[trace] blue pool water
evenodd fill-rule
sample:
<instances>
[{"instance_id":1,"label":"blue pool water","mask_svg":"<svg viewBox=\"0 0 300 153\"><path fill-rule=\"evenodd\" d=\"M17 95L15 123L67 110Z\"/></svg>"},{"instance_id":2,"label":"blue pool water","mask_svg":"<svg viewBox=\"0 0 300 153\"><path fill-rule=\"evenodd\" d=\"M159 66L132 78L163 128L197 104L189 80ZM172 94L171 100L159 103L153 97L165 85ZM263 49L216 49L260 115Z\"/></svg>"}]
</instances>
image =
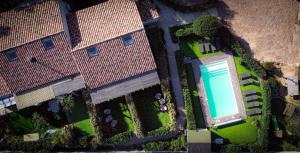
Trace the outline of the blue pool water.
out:
<instances>
[{"instance_id":1,"label":"blue pool water","mask_svg":"<svg viewBox=\"0 0 300 153\"><path fill-rule=\"evenodd\" d=\"M228 67L228 64L226 60L221 61L210 64L202 65L201 64L200 69L201 73L204 84L204 88L206 93L208 104L211 116L211 118L215 119L217 118L235 114L238 113L237 103L236 100L230 75Z\"/></svg>"}]
</instances>

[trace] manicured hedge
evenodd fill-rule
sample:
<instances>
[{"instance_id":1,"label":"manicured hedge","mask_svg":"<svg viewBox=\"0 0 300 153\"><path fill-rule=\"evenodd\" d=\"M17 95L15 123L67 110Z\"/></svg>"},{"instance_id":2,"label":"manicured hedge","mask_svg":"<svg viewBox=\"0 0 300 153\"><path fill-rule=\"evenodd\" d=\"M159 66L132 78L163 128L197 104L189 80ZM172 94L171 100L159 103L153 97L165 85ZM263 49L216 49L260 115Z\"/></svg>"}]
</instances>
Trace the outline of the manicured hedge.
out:
<instances>
[{"instance_id":1,"label":"manicured hedge","mask_svg":"<svg viewBox=\"0 0 300 153\"><path fill-rule=\"evenodd\" d=\"M203 15L205 16L200 16L196 18L196 19L193 23L193 30L194 34L198 36L212 38L217 34L219 30L222 26L217 16L213 15Z\"/></svg>"},{"instance_id":2,"label":"manicured hedge","mask_svg":"<svg viewBox=\"0 0 300 153\"><path fill-rule=\"evenodd\" d=\"M98 144L102 144L104 140L103 139L103 135L101 125L101 120L100 115L98 115L94 104L92 103L90 95L88 91L86 90L82 90L82 92L83 98L86 104L89 116L90 116L91 122L94 128L95 135L95 139Z\"/></svg>"},{"instance_id":3,"label":"manicured hedge","mask_svg":"<svg viewBox=\"0 0 300 153\"><path fill-rule=\"evenodd\" d=\"M130 141L130 140L132 137L132 131L128 131L126 132L125 132L115 135L112 137L108 139L107 138L107 143L116 144L124 142Z\"/></svg>"},{"instance_id":4,"label":"manicured hedge","mask_svg":"<svg viewBox=\"0 0 300 153\"><path fill-rule=\"evenodd\" d=\"M176 37L185 37L190 35L193 34L193 28L189 27L187 28L183 28L176 31L175 34Z\"/></svg>"},{"instance_id":5,"label":"manicured hedge","mask_svg":"<svg viewBox=\"0 0 300 153\"><path fill-rule=\"evenodd\" d=\"M135 104L131 95L126 95L125 98L128 105L129 110L131 115L131 117L133 121L134 128L134 132L137 136L138 137L144 137L145 135L143 126L137 111Z\"/></svg>"},{"instance_id":6,"label":"manicured hedge","mask_svg":"<svg viewBox=\"0 0 300 153\"><path fill-rule=\"evenodd\" d=\"M147 151L181 151L186 149L186 146L185 139L184 135L181 135L176 138L172 139L168 141L161 141L148 143L144 145L143 144L143 148Z\"/></svg>"},{"instance_id":7,"label":"manicured hedge","mask_svg":"<svg viewBox=\"0 0 300 153\"><path fill-rule=\"evenodd\" d=\"M185 104L186 115L187 123L187 129L191 130L195 130L196 128L195 116L194 114L193 107L191 99L191 94L188 88L184 88L183 91L183 96Z\"/></svg>"},{"instance_id":8,"label":"manicured hedge","mask_svg":"<svg viewBox=\"0 0 300 153\"><path fill-rule=\"evenodd\" d=\"M148 132L148 136L159 136L167 134L170 132L170 128L168 127L161 127L159 128Z\"/></svg>"}]
</instances>

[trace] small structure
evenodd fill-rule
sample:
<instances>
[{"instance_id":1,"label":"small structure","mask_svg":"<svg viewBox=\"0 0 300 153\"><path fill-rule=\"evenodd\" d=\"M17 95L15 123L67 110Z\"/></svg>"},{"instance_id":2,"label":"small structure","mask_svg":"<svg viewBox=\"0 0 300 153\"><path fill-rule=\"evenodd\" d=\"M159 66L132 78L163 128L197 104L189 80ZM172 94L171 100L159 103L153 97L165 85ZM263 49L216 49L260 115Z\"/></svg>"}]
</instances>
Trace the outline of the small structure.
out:
<instances>
[{"instance_id":1,"label":"small structure","mask_svg":"<svg viewBox=\"0 0 300 153\"><path fill-rule=\"evenodd\" d=\"M211 132L206 129L202 129L200 130L188 130L187 133L188 152L189 153L210 153L211 151Z\"/></svg>"},{"instance_id":2,"label":"small structure","mask_svg":"<svg viewBox=\"0 0 300 153\"><path fill-rule=\"evenodd\" d=\"M290 76L286 77L286 83L289 97L290 96L292 96L299 95L299 91L298 80L298 76Z\"/></svg>"},{"instance_id":3,"label":"small structure","mask_svg":"<svg viewBox=\"0 0 300 153\"><path fill-rule=\"evenodd\" d=\"M23 136L24 141L27 142L38 141L39 139L39 134L37 133L33 133L31 134L27 134Z\"/></svg>"}]
</instances>

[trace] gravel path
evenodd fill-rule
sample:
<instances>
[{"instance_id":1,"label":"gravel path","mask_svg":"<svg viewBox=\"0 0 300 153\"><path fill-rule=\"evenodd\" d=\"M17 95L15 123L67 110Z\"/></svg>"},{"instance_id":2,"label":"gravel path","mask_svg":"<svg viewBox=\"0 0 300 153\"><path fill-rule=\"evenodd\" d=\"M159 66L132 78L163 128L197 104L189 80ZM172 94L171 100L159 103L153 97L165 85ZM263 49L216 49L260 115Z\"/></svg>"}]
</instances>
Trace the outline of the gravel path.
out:
<instances>
[{"instance_id":1,"label":"gravel path","mask_svg":"<svg viewBox=\"0 0 300 153\"><path fill-rule=\"evenodd\" d=\"M171 27L175 25L178 25L185 24L193 22L196 17L210 13L217 15L217 10L215 9L211 9L206 12L186 13L178 12L173 9L168 7L161 3L157 0L154 0L154 2L158 8L160 17L159 25L164 31L164 38L166 42L166 46L168 54L168 60L170 68L171 81L173 88L177 105L177 109L179 113L179 117L177 119L177 128L179 129L183 129L186 122L185 115L184 105L181 87L179 79L177 66L175 56L175 51L179 50L179 46L177 43L173 43L170 36L169 27Z\"/></svg>"}]
</instances>

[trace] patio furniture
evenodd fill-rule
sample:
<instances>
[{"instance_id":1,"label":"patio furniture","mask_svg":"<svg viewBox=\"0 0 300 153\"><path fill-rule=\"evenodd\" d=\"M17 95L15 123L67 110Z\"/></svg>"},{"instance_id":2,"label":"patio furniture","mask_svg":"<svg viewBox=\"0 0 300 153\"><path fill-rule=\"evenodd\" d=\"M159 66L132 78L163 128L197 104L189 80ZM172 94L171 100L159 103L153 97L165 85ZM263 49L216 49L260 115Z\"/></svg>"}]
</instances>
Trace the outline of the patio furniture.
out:
<instances>
[{"instance_id":1,"label":"patio furniture","mask_svg":"<svg viewBox=\"0 0 300 153\"><path fill-rule=\"evenodd\" d=\"M240 75L240 79L243 80L251 77L251 74L248 72Z\"/></svg>"},{"instance_id":2,"label":"patio furniture","mask_svg":"<svg viewBox=\"0 0 300 153\"><path fill-rule=\"evenodd\" d=\"M212 44L210 44L210 47L211 51L215 51L216 49L216 47Z\"/></svg>"},{"instance_id":3,"label":"patio furniture","mask_svg":"<svg viewBox=\"0 0 300 153\"><path fill-rule=\"evenodd\" d=\"M54 100L50 100L48 103L48 107L49 105L48 111L50 111L54 113L60 112L59 111L59 105L56 99L52 99Z\"/></svg>"},{"instance_id":4,"label":"patio furniture","mask_svg":"<svg viewBox=\"0 0 300 153\"><path fill-rule=\"evenodd\" d=\"M211 51L209 45L209 43L204 43L204 47L206 52L210 52Z\"/></svg>"},{"instance_id":5,"label":"patio furniture","mask_svg":"<svg viewBox=\"0 0 300 153\"><path fill-rule=\"evenodd\" d=\"M251 90L243 91L242 93L244 96L256 94L257 93L255 89L253 89Z\"/></svg>"},{"instance_id":6,"label":"patio furniture","mask_svg":"<svg viewBox=\"0 0 300 153\"><path fill-rule=\"evenodd\" d=\"M166 102L164 98L163 98L159 100L159 103L162 105Z\"/></svg>"},{"instance_id":7,"label":"patio furniture","mask_svg":"<svg viewBox=\"0 0 300 153\"><path fill-rule=\"evenodd\" d=\"M117 125L118 121L116 120L112 120L111 125L111 127L115 127Z\"/></svg>"},{"instance_id":8,"label":"patio furniture","mask_svg":"<svg viewBox=\"0 0 300 153\"><path fill-rule=\"evenodd\" d=\"M256 101L256 102L247 103L247 107L249 108L261 106L261 103L260 103Z\"/></svg>"},{"instance_id":9,"label":"patio furniture","mask_svg":"<svg viewBox=\"0 0 300 153\"><path fill-rule=\"evenodd\" d=\"M252 109L250 110L245 113L249 116L251 116L261 114L262 111L259 109Z\"/></svg>"},{"instance_id":10,"label":"patio furniture","mask_svg":"<svg viewBox=\"0 0 300 153\"><path fill-rule=\"evenodd\" d=\"M247 102L257 100L258 98L258 96L257 95L253 95L251 96L245 97L245 101Z\"/></svg>"},{"instance_id":11,"label":"patio furniture","mask_svg":"<svg viewBox=\"0 0 300 153\"><path fill-rule=\"evenodd\" d=\"M250 78L249 79L243 80L241 81L241 85L248 85L254 83L259 83L255 80Z\"/></svg>"},{"instance_id":12,"label":"patio furniture","mask_svg":"<svg viewBox=\"0 0 300 153\"><path fill-rule=\"evenodd\" d=\"M215 38L215 42L214 42L217 50L220 50L221 49L220 40L219 38Z\"/></svg>"},{"instance_id":13,"label":"patio furniture","mask_svg":"<svg viewBox=\"0 0 300 153\"><path fill-rule=\"evenodd\" d=\"M113 120L112 115L110 115L105 118L105 122L108 123L112 121Z\"/></svg>"},{"instance_id":14,"label":"patio furniture","mask_svg":"<svg viewBox=\"0 0 300 153\"><path fill-rule=\"evenodd\" d=\"M160 105L160 111L164 112L168 110L167 106L165 105Z\"/></svg>"},{"instance_id":15,"label":"patio furniture","mask_svg":"<svg viewBox=\"0 0 300 153\"><path fill-rule=\"evenodd\" d=\"M104 109L103 113L107 115L111 114L111 109L106 108L108 109Z\"/></svg>"},{"instance_id":16,"label":"patio furniture","mask_svg":"<svg viewBox=\"0 0 300 153\"><path fill-rule=\"evenodd\" d=\"M198 44L199 42L199 49L201 53L204 53L205 49L204 51L204 48L202 39L199 39Z\"/></svg>"},{"instance_id":17,"label":"patio furniture","mask_svg":"<svg viewBox=\"0 0 300 153\"><path fill-rule=\"evenodd\" d=\"M156 92L155 97L157 100L161 99L162 94L161 93L157 93Z\"/></svg>"}]
</instances>

